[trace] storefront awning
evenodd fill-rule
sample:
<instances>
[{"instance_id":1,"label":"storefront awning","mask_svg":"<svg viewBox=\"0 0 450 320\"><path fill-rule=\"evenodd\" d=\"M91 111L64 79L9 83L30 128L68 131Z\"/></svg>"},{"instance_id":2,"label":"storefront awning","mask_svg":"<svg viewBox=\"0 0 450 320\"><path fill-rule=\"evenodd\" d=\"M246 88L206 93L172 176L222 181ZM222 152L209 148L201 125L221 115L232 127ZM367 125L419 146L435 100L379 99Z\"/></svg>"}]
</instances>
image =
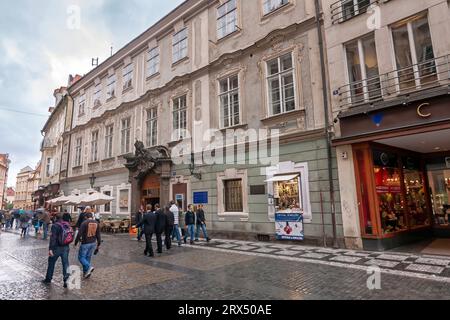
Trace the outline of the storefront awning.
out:
<instances>
[{"instance_id":1,"label":"storefront awning","mask_svg":"<svg viewBox=\"0 0 450 320\"><path fill-rule=\"evenodd\" d=\"M266 182L276 182L289 181L294 179L298 177L299 175L300 174L297 174L293 175L285 175L275 176L272 178L265 181Z\"/></svg>"}]
</instances>

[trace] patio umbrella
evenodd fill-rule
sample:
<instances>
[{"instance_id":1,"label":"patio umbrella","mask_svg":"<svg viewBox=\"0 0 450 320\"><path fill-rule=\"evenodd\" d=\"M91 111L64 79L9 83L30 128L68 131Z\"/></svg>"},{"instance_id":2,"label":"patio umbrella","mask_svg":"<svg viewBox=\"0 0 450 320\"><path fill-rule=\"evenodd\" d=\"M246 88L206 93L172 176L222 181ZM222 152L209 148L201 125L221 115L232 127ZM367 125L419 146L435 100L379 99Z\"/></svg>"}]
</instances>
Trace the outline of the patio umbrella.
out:
<instances>
[{"instance_id":1,"label":"patio umbrella","mask_svg":"<svg viewBox=\"0 0 450 320\"><path fill-rule=\"evenodd\" d=\"M87 198L87 194L82 194L80 195L72 195L68 196L68 200L63 204L65 205L80 205L81 202L86 196Z\"/></svg>"},{"instance_id":2,"label":"patio umbrella","mask_svg":"<svg viewBox=\"0 0 450 320\"><path fill-rule=\"evenodd\" d=\"M60 206L66 204L66 202L70 200L68 196L62 196L48 201L46 202L54 206Z\"/></svg>"},{"instance_id":3,"label":"patio umbrella","mask_svg":"<svg viewBox=\"0 0 450 320\"><path fill-rule=\"evenodd\" d=\"M92 194L82 199L82 200L79 204L83 206L89 206L104 205L109 203L113 201L115 198L111 197L102 193L96 192Z\"/></svg>"}]
</instances>

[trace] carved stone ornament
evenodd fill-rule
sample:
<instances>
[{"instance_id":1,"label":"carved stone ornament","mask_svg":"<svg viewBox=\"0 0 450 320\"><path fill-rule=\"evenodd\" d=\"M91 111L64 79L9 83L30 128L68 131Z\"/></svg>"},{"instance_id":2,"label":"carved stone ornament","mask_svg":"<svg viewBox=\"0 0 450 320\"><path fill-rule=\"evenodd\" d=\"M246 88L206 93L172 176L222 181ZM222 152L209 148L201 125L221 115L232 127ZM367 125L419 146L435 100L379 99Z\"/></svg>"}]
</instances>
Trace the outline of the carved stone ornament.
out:
<instances>
[{"instance_id":1,"label":"carved stone ornament","mask_svg":"<svg viewBox=\"0 0 450 320\"><path fill-rule=\"evenodd\" d=\"M158 162L162 160L166 160L170 159L170 152L168 148L163 146L158 146L150 149L146 149L143 142L139 141L136 141L135 146L135 155L129 155L123 156L127 162L124 166L129 169L134 179L141 180L145 178L156 166Z\"/></svg>"}]
</instances>

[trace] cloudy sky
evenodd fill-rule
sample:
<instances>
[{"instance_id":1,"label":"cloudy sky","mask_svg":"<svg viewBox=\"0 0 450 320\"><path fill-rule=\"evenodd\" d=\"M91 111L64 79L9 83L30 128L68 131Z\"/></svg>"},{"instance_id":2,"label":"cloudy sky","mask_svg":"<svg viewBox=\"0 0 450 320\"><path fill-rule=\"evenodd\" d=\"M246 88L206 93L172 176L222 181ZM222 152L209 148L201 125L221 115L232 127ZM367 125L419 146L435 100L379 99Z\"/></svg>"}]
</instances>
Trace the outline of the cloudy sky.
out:
<instances>
[{"instance_id":1,"label":"cloudy sky","mask_svg":"<svg viewBox=\"0 0 450 320\"><path fill-rule=\"evenodd\" d=\"M48 116L48 108L54 104L53 89L66 85L69 74L85 74L92 69L91 58L99 57L101 62L109 56L111 44L116 51L144 31L154 23L184 1L182 0L40 0L1 0L0 5L0 153L9 153L12 162L9 174L8 185L15 186L15 178L18 172L27 165L34 167L40 159L41 130Z\"/></svg>"}]
</instances>

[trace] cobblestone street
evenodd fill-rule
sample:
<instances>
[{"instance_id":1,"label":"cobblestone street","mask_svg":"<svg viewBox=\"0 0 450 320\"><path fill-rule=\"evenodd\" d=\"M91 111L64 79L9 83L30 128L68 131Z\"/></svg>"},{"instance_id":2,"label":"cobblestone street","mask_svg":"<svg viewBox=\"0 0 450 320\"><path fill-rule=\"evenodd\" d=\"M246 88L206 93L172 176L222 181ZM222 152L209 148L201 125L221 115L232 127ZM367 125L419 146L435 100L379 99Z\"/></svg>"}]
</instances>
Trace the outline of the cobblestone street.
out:
<instances>
[{"instance_id":1,"label":"cobblestone street","mask_svg":"<svg viewBox=\"0 0 450 320\"><path fill-rule=\"evenodd\" d=\"M0 299L109 299L170 299L193 300L220 299L255 299L268 300L293 299L298 300L325 299L450 299L450 276L449 269L450 259L395 253L386 254L332 250L299 246L289 246L267 243L256 243L228 240L216 240L209 244L202 242L195 246L174 247L171 251L154 258L143 257L144 244L130 239L128 235L105 235L103 247L99 255L93 258L96 269L91 279L83 280L80 290L67 290L62 288L61 264L58 263L53 286L47 287L40 283L46 270L47 254L47 243L33 238L20 239L18 234L1 232L0 237ZM366 284L369 276L365 268L371 265L381 266L381 290L369 290ZM76 250L71 248L70 263L78 266Z\"/></svg>"}]
</instances>

